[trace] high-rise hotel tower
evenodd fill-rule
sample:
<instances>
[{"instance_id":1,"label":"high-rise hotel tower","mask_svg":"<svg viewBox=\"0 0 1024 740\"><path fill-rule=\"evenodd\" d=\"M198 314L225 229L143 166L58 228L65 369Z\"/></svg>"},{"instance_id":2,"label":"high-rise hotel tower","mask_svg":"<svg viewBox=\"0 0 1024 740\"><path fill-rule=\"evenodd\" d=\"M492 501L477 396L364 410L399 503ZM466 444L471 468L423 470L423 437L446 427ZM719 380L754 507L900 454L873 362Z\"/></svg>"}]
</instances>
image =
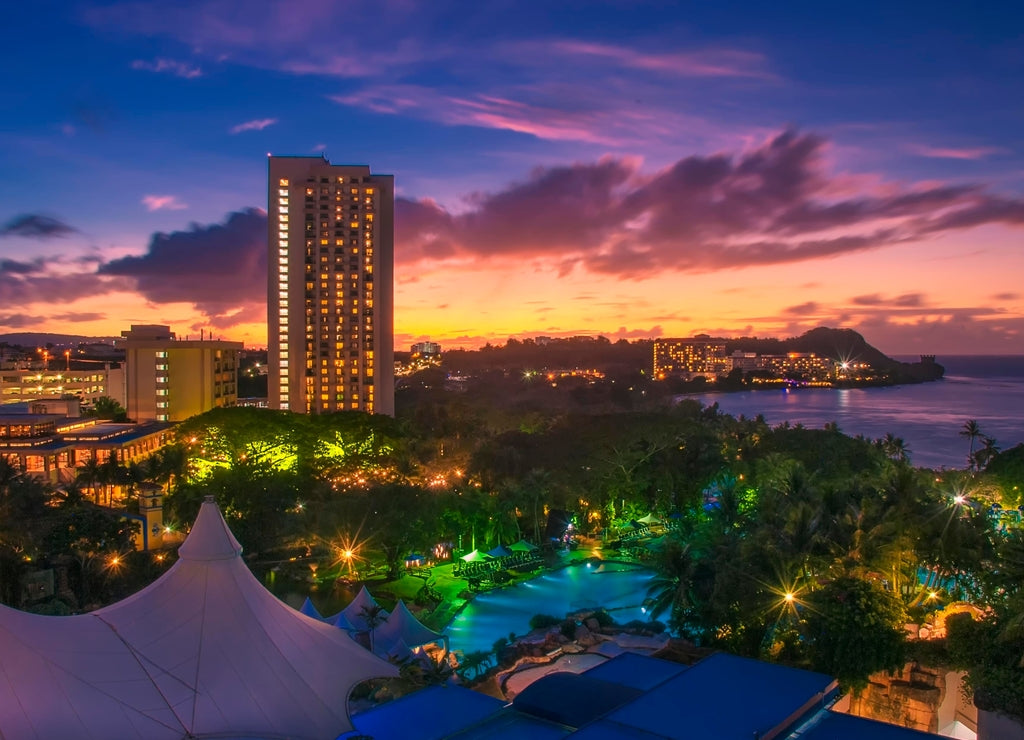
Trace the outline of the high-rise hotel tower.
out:
<instances>
[{"instance_id":1,"label":"high-rise hotel tower","mask_svg":"<svg viewBox=\"0 0 1024 740\"><path fill-rule=\"evenodd\" d=\"M369 166L333 165L324 157L269 157L268 209L269 280L268 293L268 391L270 407L304 413L329 413L348 409L391 415L394 411L393 320L394 182L392 175L371 175Z\"/></svg>"}]
</instances>

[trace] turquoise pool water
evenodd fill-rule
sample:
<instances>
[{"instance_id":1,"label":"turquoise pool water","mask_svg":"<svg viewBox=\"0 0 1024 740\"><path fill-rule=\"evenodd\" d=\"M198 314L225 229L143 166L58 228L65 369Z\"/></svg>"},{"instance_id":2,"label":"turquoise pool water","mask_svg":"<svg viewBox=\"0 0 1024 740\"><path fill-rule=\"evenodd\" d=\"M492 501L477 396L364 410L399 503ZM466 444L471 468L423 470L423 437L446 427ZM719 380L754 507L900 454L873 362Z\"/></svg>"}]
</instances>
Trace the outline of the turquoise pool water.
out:
<instances>
[{"instance_id":1,"label":"turquoise pool water","mask_svg":"<svg viewBox=\"0 0 1024 740\"><path fill-rule=\"evenodd\" d=\"M619 563L572 565L511 587L479 595L456 616L445 630L452 650L490 652L495 641L512 633L520 636L529 632L529 619L539 613L562 617L571 612L602 606L609 610L616 621L623 623L636 619L647 619L642 607L648 585L655 574L649 570Z\"/></svg>"}]
</instances>

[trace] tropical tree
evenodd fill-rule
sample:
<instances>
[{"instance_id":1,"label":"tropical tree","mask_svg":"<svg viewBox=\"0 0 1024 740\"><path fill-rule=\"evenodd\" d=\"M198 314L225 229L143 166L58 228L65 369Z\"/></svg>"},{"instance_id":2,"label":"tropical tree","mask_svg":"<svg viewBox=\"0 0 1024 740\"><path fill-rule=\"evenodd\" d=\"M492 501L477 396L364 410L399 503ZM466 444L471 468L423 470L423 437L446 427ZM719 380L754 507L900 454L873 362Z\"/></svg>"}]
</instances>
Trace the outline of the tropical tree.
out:
<instances>
[{"instance_id":1,"label":"tropical tree","mask_svg":"<svg viewBox=\"0 0 1024 740\"><path fill-rule=\"evenodd\" d=\"M693 590L698 558L692 543L683 543L678 537L671 537L666 540L666 545L657 552L655 565L657 573L648 586L645 604L650 618L656 619L667 612L669 625L675 629L681 624L684 611L695 605Z\"/></svg>"},{"instance_id":2,"label":"tropical tree","mask_svg":"<svg viewBox=\"0 0 1024 740\"><path fill-rule=\"evenodd\" d=\"M387 621L388 615L384 609L378 604L373 603L365 606L360 610L359 615L366 625L368 633L370 651L373 652L375 631L377 627L383 624Z\"/></svg>"},{"instance_id":3,"label":"tropical tree","mask_svg":"<svg viewBox=\"0 0 1024 740\"><path fill-rule=\"evenodd\" d=\"M812 667L816 670L835 676L842 687L858 691L866 687L870 675L881 670L895 671L903 667L906 649L904 625L906 617L902 604L879 586L866 580L852 577L841 577L811 593L805 599L804 632L809 648Z\"/></svg>"},{"instance_id":4,"label":"tropical tree","mask_svg":"<svg viewBox=\"0 0 1024 740\"><path fill-rule=\"evenodd\" d=\"M976 441L982 434L979 424L976 420L971 419L966 421L959 432L959 435L970 440L969 453L967 459L969 470L973 471L977 470L977 461L975 455L975 447Z\"/></svg>"},{"instance_id":5,"label":"tropical tree","mask_svg":"<svg viewBox=\"0 0 1024 740\"><path fill-rule=\"evenodd\" d=\"M103 396L96 399L90 408L84 413L88 416L106 419L116 422L123 422L128 420L127 412L117 400L107 396Z\"/></svg>"},{"instance_id":6,"label":"tropical tree","mask_svg":"<svg viewBox=\"0 0 1024 740\"><path fill-rule=\"evenodd\" d=\"M86 490L92 494L95 503L99 504L99 490L98 485L103 475L102 464L94 457L89 457L84 463L77 468L77 479Z\"/></svg>"},{"instance_id":7,"label":"tropical tree","mask_svg":"<svg viewBox=\"0 0 1024 740\"><path fill-rule=\"evenodd\" d=\"M982 447L975 452L975 462L978 469L986 468L989 463L996 457L1000 451L995 439L991 437L982 435Z\"/></svg>"},{"instance_id":8,"label":"tropical tree","mask_svg":"<svg viewBox=\"0 0 1024 740\"><path fill-rule=\"evenodd\" d=\"M904 463L909 461L909 447L903 438L895 436L890 432L885 435L879 442L879 446L887 456L894 461Z\"/></svg>"}]
</instances>

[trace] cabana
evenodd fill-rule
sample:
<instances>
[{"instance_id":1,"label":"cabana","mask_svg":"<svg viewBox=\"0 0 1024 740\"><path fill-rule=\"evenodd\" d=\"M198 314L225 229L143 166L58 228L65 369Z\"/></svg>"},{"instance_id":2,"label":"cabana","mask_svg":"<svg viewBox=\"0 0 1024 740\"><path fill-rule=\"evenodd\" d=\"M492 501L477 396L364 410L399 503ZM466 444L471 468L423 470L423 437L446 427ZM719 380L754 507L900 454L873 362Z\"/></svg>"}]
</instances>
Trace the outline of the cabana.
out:
<instances>
[{"instance_id":1,"label":"cabana","mask_svg":"<svg viewBox=\"0 0 1024 740\"><path fill-rule=\"evenodd\" d=\"M240 559L241 549L211 497L206 499L189 536L178 550L179 560L154 583L124 600L88 614L65 617L39 616L0 606L0 737L39 739L73 737L169 740L196 737L336 737L352 728L347 709L348 696L355 684L371 678L397 675L397 669L359 647L348 635L292 609L265 590Z\"/></svg>"},{"instance_id":2,"label":"cabana","mask_svg":"<svg viewBox=\"0 0 1024 740\"><path fill-rule=\"evenodd\" d=\"M387 621L374 630L374 651L380 656L403 655L402 646L409 650L432 643L441 643L446 655L448 651L448 638L424 626L408 609L402 600L399 600Z\"/></svg>"},{"instance_id":3,"label":"cabana","mask_svg":"<svg viewBox=\"0 0 1024 740\"><path fill-rule=\"evenodd\" d=\"M404 564L406 568L422 566L426 561L426 557L419 553L414 552L407 555L404 559Z\"/></svg>"},{"instance_id":4,"label":"cabana","mask_svg":"<svg viewBox=\"0 0 1024 740\"><path fill-rule=\"evenodd\" d=\"M510 556L511 552L499 543L498 546L487 552L487 555L493 558L498 558Z\"/></svg>"},{"instance_id":5,"label":"cabana","mask_svg":"<svg viewBox=\"0 0 1024 740\"><path fill-rule=\"evenodd\" d=\"M480 562L488 560L492 557L485 553L483 553L478 550L474 550L466 555L460 556L462 560L468 563Z\"/></svg>"},{"instance_id":6,"label":"cabana","mask_svg":"<svg viewBox=\"0 0 1024 740\"><path fill-rule=\"evenodd\" d=\"M352 632L356 631L346 618L342 611L330 617L324 617L314 605L309 597L306 598L299 610L300 613L312 618L329 624L347 632Z\"/></svg>"},{"instance_id":7,"label":"cabana","mask_svg":"<svg viewBox=\"0 0 1024 740\"><path fill-rule=\"evenodd\" d=\"M324 618L324 621L346 632L354 632L358 630L349 622L344 613L343 610L332 616Z\"/></svg>"},{"instance_id":8,"label":"cabana","mask_svg":"<svg viewBox=\"0 0 1024 740\"><path fill-rule=\"evenodd\" d=\"M532 552L538 549L535 545L523 539L521 539L509 546L509 549L514 552Z\"/></svg>"},{"instance_id":9,"label":"cabana","mask_svg":"<svg viewBox=\"0 0 1024 740\"><path fill-rule=\"evenodd\" d=\"M313 604L310 598L307 596L302 605L298 611L307 616L322 621L326 621L324 618Z\"/></svg>"},{"instance_id":10,"label":"cabana","mask_svg":"<svg viewBox=\"0 0 1024 740\"><path fill-rule=\"evenodd\" d=\"M354 631L364 632L369 631L369 626L366 621L365 614L379 605L369 593L364 585L349 605L340 612L339 616L344 618ZM380 614L383 618L387 618L388 614L386 610L381 609Z\"/></svg>"},{"instance_id":11,"label":"cabana","mask_svg":"<svg viewBox=\"0 0 1024 740\"><path fill-rule=\"evenodd\" d=\"M651 513L638 520L642 524L648 525L648 526L661 523L661 519L652 513Z\"/></svg>"}]
</instances>

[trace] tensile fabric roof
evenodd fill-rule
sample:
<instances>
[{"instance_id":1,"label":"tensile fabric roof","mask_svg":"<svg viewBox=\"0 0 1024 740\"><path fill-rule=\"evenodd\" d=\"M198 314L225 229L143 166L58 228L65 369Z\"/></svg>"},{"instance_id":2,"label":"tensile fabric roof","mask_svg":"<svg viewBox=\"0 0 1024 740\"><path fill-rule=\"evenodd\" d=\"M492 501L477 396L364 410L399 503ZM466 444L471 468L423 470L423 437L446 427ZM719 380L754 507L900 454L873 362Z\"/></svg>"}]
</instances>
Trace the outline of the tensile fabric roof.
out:
<instances>
[{"instance_id":1,"label":"tensile fabric roof","mask_svg":"<svg viewBox=\"0 0 1024 740\"><path fill-rule=\"evenodd\" d=\"M0 607L0 737L49 739L57 737L168 740L191 738L333 738L351 729L346 700L352 688L364 679L397 675L396 669L363 649L341 630L298 613L265 590L240 559L241 549L212 500L208 498L179 553L180 559L159 579L130 598L88 614L66 617L40 616Z\"/></svg>"},{"instance_id":2,"label":"tensile fabric roof","mask_svg":"<svg viewBox=\"0 0 1024 740\"><path fill-rule=\"evenodd\" d=\"M369 630L365 615L374 608L380 608L378 604L364 585L353 599L334 619L334 623L344 630L346 623L351 630L363 632ZM380 618L387 618L389 613L381 608L379 614Z\"/></svg>"},{"instance_id":3,"label":"tensile fabric roof","mask_svg":"<svg viewBox=\"0 0 1024 740\"><path fill-rule=\"evenodd\" d=\"M382 655L391 655L400 653L402 644L408 649L436 642L443 642L447 648L447 637L432 630L425 626L411 613L402 600L399 600L394 609L385 622L374 630L374 651Z\"/></svg>"}]
</instances>

